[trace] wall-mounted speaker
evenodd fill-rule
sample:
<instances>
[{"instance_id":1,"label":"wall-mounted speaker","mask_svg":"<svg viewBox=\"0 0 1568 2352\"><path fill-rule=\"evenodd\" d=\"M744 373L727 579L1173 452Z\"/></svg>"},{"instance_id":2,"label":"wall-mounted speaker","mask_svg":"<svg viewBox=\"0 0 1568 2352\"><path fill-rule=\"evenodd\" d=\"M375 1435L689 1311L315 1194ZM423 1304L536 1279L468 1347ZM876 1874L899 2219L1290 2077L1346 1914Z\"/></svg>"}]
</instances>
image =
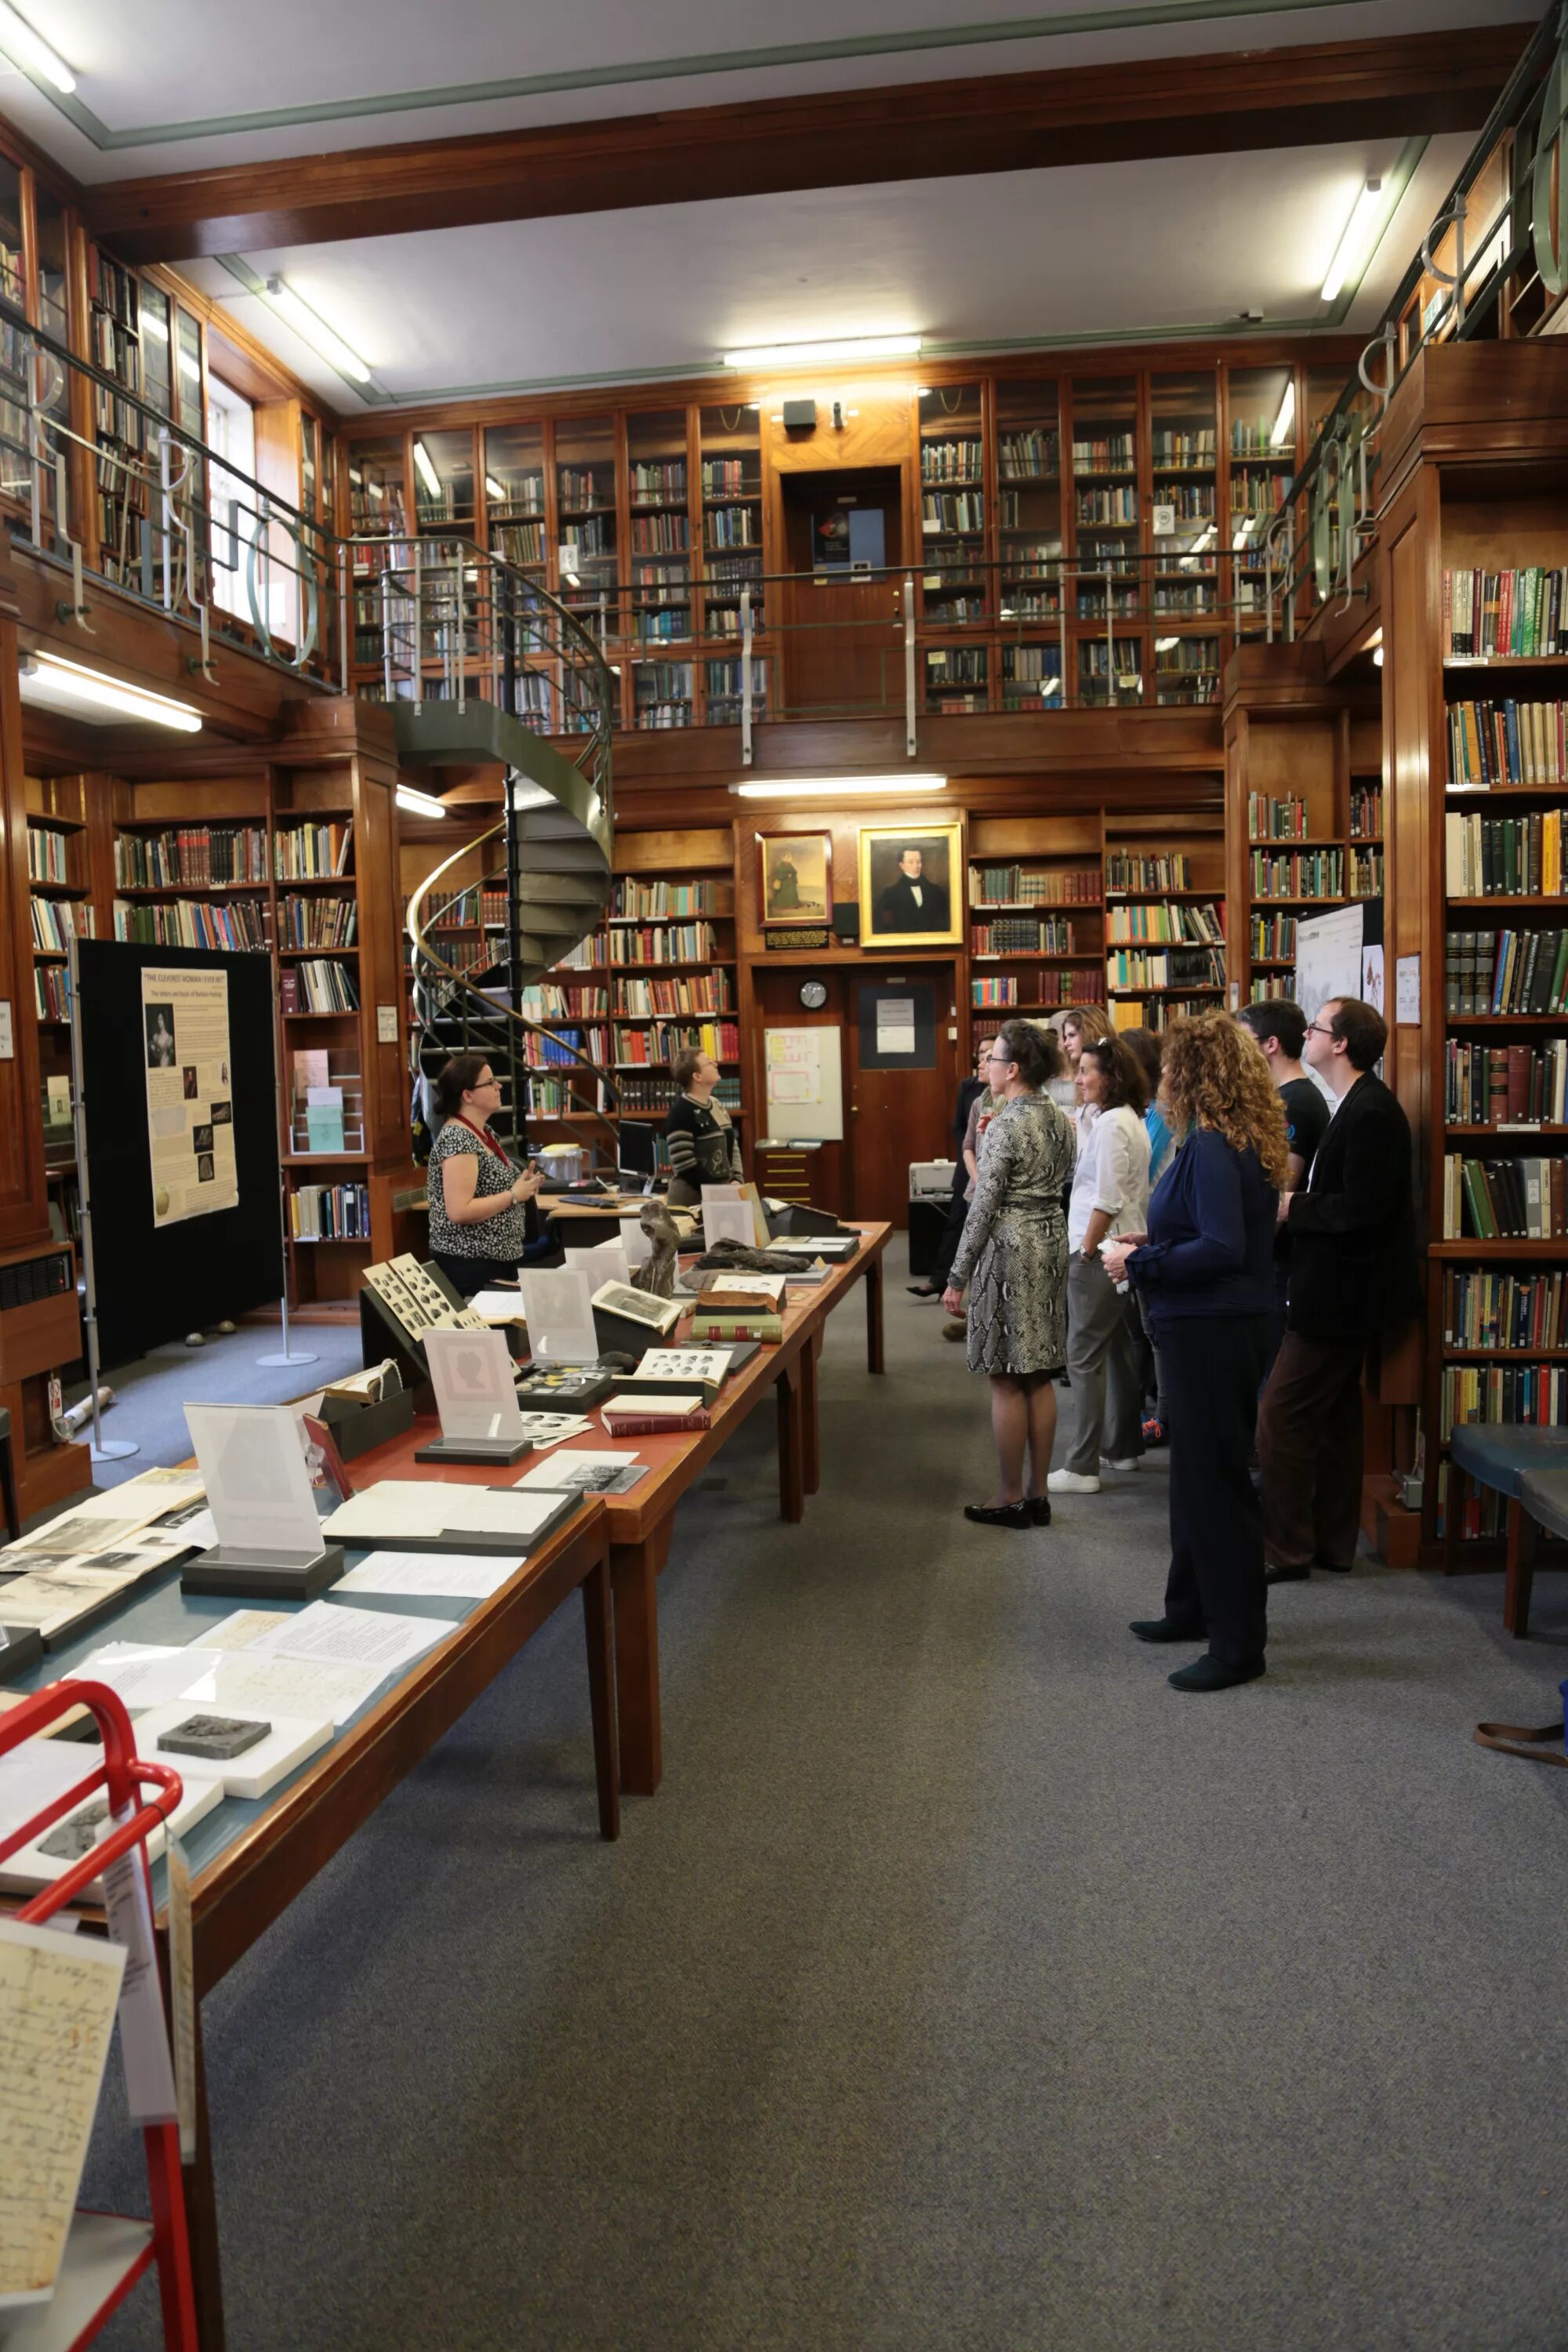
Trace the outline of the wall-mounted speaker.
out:
<instances>
[{"instance_id":1,"label":"wall-mounted speaker","mask_svg":"<svg viewBox=\"0 0 1568 2352\"><path fill-rule=\"evenodd\" d=\"M813 431L816 423L816 404L814 399L784 399L782 408L782 418L785 431Z\"/></svg>"},{"instance_id":2,"label":"wall-mounted speaker","mask_svg":"<svg viewBox=\"0 0 1568 2352\"><path fill-rule=\"evenodd\" d=\"M836 936L844 940L858 941L860 934L860 911L858 902L847 905L836 907L833 913L833 927Z\"/></svg>"}]
</instances>

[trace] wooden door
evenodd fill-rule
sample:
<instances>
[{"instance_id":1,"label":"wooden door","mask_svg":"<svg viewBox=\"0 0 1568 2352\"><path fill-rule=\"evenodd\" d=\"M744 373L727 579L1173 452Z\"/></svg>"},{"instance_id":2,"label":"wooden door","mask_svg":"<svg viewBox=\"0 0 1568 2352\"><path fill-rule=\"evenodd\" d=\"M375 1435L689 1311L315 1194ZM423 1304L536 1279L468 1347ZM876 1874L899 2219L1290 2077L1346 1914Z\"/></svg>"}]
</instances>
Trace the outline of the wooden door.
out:
<instances>
[{"instance_id":1,"label":"wooden door","mask_svg":"<svg viewBox=\"0 0 1568 2352\"><path fill-rule=\"evenodd\" d=\"M778 589L783 632L783 705L788 715L868 716L904 706L901 573L902 471L898 466L786 475L782 488L788 577ZM868 576L857 576L848 566L849 549L824 545L824 526L874 513L881 518L882 563Z\"/></svg>"},{"instance_id":2,"label":"wooden door","mask_svg":"<svg viewBox=\"0 0 1568 2352\"><path fill-rule=\"evenodd\" d=\"M952 1034L957 1024L954 969L952 964L914 963L867 969L850 977L846 1065L854 1216L908 1224L909 1166L912 1161L948 1157L958 1076Z\"/></svg>"}]
</instances>

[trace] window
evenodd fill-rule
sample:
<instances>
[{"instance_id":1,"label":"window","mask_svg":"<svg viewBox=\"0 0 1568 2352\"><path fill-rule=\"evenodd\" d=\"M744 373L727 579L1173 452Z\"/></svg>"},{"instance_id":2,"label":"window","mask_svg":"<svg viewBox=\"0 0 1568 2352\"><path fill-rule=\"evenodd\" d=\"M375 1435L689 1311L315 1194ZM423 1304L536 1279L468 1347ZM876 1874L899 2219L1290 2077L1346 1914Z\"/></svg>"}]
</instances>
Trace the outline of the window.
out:
<instances>
[{"instance_id":1,"label":"window","mask_svg":"<svg viewBox=\"0 0 1568 2352\"><path fill-rule=\"evenodd\" d=\"M262 530L258 489L256 411L241 394L209 370L207 381L207 440L217 459L213 467L212 498L213 597L217 607L253 625L258 611L265 617L268 632L280 646L291 647L296 640L298 604L298 559L289 531L275 523L269 535Z\"/></svg>"}]
</instances>

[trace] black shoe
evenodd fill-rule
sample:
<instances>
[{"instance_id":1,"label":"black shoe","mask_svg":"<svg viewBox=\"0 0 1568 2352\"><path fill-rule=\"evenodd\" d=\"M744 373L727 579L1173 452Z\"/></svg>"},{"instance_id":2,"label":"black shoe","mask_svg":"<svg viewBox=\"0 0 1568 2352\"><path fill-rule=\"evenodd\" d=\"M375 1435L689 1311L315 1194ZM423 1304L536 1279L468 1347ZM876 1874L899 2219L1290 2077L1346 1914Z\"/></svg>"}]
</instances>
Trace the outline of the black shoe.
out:
<instances>
[{"instance_id":1,"label":"black shoe","mask_svg":"<svg viewBox=\"0 0 1568 2352\"><path fill-rule=\"evenodd\" d=\"M1051 1507L1048 1496L1041 1495L1026 1498L1026 1506L1032 1516L1033 1523L1038 1526L1048 1526L1051 1522Z\"/></svg>"},{"instance_id":2,"label":"black shoe","mask_svg":"<svg viewBox=\"0 0 1568 2352\"><path fill-rule=\"evenodd\" d=\"M978 1524L1025 1529L1035 1523L1030 1505L1025 1501L999 1506L963 1506L966 1519Z\"/></svg>"},{"instance_id":3,"label":"black shoe","mask_svg":"<svg viewBox=\"0 0 1568 2352\"><path fill-rule=\"evenodd\" d=\"M1316 1556L1312 1563L1312 1567L1332 1572L1349 1574L1353 1570L1354 1559L1347 1561L1337 1561Z\"/></svg>"},{"instance_id":4,"label":"black shoe","mask_svg":"<svg viewBox=\"0 0 1568 2352\"><path fill-rule=\"evenodd\" d=\"M1265 1570L1265 1581L1268 1586L1273 1586L1290 1581L1309 1580L1311 1572L1310 1567L1267 1564Z\"/></svg>"},{"instance_id":5,"label":"black shoe","mask_svg":"<svg viewBox=\"0 0 1568 2352\"><path fill-rule=\"evenodd\" d=\"M1151 1621L1131 1621L1128 1628L1139 1641L1154 1643L1201 1641L1205 1637L1203 1625L1189 1626L1174 1623L1167 1618Z\"/></svg>"},{"instance_id":6,"label":"black shoe","mask_svg":"<svg viewBox=\"0 0 1568 2352\"><path fill-rule=\"evenodd\" d=\"M923 1299L939 1298L942 1294L938 1287L926 1284L908 1285L909 1295Z\"/></svg>"},{"instance_id":7,"label":"black shoe","mask_svg":"<svg viewBox=\"0 0 1568 2352\"><path fill-rule=\"evenodd\" d=\"M1247 1665L1231 1665L1207 1654L1190 1665L1169 1675L1168 1681L1172 1687L1181 1691L1213 1692L1235 1686L1262 1676L1267 1672L1265 1662L1260 1659Z\"/></svg>"}]
</instances>

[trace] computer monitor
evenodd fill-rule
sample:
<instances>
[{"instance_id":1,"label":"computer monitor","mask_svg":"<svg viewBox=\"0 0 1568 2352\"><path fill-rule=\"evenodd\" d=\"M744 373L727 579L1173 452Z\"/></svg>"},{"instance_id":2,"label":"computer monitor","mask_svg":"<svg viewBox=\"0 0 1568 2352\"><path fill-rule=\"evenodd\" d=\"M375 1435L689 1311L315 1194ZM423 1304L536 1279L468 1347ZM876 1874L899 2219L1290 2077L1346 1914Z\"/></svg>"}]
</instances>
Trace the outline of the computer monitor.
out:
<instances>
[{"instance_id":1,"label":"computer monitor","mask_svg":"<svg viewBox=\"0 0 1568 2352\"><path fill-rule=\"evenodd\" d=\"M618 1126L617 1165L623 1176L634 1178L640 1183L648 1181L655 1176L657 1166L656 1139L651 1124L637 1119L623 1119Z\"/></svg>"}]
</instances>

